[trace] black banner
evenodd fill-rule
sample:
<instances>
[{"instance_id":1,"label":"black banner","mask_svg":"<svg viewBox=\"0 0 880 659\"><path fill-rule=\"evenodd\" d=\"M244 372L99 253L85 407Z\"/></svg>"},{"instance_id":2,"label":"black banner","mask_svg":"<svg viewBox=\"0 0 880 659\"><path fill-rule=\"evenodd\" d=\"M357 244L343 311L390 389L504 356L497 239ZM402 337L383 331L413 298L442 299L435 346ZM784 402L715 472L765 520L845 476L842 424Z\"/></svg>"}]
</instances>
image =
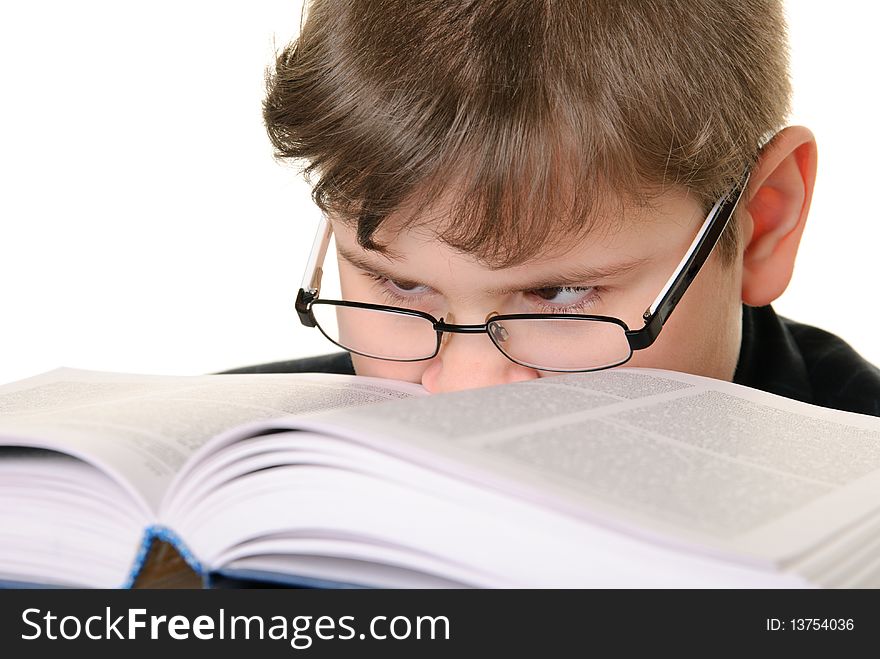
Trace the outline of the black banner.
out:
<instances>
[{"instance_id":1,"label":"black banner","mask_svg":"<svg viewBox=\"0 0 880 659\"><path fill-rule=\"evenodd\" d=\"M512 652L517 656L532 652L625 653L636 651L713 654L723 651L765 648L779 650L805 648L831 651L880 646L880 591L640 590L293 590L149 590L133 591L33 590L0 590L0 644L6 657L56 656L61 652L82 652L91 657L118 657L128 651L161 653L162 657L187 656L196 651L244 651L260 657L337 656L349 653L389 656L443 656L462 651Z\"/></svg>"}]
</instances>

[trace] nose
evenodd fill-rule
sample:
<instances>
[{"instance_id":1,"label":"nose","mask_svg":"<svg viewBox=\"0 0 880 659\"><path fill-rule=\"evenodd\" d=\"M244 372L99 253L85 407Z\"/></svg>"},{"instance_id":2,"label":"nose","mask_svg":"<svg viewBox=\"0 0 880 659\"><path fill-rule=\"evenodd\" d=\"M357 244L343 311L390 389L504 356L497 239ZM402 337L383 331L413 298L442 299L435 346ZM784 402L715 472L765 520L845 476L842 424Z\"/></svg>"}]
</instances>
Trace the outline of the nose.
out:
<instances>
[{"instance_id":1,"label":"nose","mask_svg":"<svg viewBox=\"0 0 880 659\"><path fill-rule=\"evenodd\" d=\"M422 385L431 393L437 393L477 388L505 383L535 379L539 376L537 371L517 364L506 358L492 343L486 334L446 334L439 353L431 361L422 374Z\"/></svg>"}]
</instances>

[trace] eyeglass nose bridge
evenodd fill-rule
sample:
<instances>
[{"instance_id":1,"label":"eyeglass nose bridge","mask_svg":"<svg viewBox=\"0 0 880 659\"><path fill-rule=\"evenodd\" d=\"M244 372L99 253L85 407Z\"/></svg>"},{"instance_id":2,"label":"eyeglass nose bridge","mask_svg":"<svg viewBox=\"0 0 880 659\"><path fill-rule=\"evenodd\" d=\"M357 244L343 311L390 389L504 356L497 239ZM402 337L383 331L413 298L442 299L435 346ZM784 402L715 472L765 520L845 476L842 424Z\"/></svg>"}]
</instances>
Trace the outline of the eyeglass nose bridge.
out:
<instances>
[{"instance_id":1,"label":"eyeglass nose bridge","mask_svg":"<svg viewBox=\"0 0 880 659\"><path fill-rule=\"evenodd\" d=\"M488 323L480 324L454 324L446 323L442 318L434 323L434 329L439 333L477 334L484 333L488 333Z\"/></svg>"},{"instance_id":2,"label":"eyeglass nose bridge","mask_svg":"<svg viewBox=\"0 0 880 659\"><path fill-rule=\"evenodd\" d=\"M434 328L438 335L438 343L442 342L443 334L487 334L492 341L496 346L507 341L510 337L508 331L501 323L492 321L493 316L498 314L494 313L487 315L487 322L483 324L462 324L448 323L442 318L434 323Z\"/></svg>"}]
</instances>

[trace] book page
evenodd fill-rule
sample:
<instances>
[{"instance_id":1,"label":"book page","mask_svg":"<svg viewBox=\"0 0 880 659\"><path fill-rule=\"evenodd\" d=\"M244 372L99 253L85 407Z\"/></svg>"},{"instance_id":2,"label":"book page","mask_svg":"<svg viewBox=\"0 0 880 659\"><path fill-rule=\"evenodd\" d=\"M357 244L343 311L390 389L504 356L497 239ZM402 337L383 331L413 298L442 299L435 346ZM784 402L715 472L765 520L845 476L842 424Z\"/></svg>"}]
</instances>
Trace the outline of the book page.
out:
<instances>
[{"instance_id":1,"label":"book page","mask_svg":"<svg viewBox=\"0 0 880 659\"><path fill-rule=\"evenodd\" d=\"M325 415L309 428L336 432L389 451L556 506L642 532L648 528L699 543L778 558L790 557L871 513L880 498L880 419L808 405L725 382L653 369L619 369L611 371L565 375Z\"/></svg>"},{"instance_id":2,"label":"book page","mask_svg":"<svg viewBox=\"0 0 880 659\"><path fill-rule=\"evenodd\" d=\"M195 376L157 376L62 369L0 387L0 445L48 448L73 455L103 468L154 512L168 484L189 457L213 435L246 422L334 408L371 404L425 393L418 385L364 377L324 374L242 374Z\"/></svg>"}]
</instances>

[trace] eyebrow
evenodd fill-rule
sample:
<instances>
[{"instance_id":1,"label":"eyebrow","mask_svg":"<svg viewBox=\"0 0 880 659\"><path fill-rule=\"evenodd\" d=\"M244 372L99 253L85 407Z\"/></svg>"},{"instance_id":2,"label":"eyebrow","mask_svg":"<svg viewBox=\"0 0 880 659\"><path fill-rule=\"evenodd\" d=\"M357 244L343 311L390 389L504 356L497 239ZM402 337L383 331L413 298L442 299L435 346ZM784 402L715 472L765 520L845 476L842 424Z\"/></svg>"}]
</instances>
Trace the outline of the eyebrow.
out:
<instances>
[{"instance_id":1,"label":"eyebrow","mask_svg":"<svg viewBox=\"0 0 880 659\"><path fill-rule=\"evenodd\" d=\"M599 267L579 266L539 280L528 281L514 286L492 289L489 293L495 295L502 295L527 290L534 290L570 286L583 286L623 276L647 262L647 259L635 259L633 260Z\"/></svg>"},{"instance_id":2,"label":"eyebrow","mask_svg":"<svg viewBox=\"0 0 880 659\"><path fill-rule=\"evenodd\" d=\"M620 277L645 264L649 259L638 258L627 261L599 267L580 266L539 280L528 281L514 285L487 291L490 295L503 295L522 291L571 286L583 286L595 282ZM337 252L344 259L357 268L375 275L389 279L401 284L412 285L418 285L423 283L399 276L393 272L385 269L380 265L374 263L368 258L361 254L350 251L341 246L337 245Z\"/></svg>"},{"instance_id":3,"label":"eyebrow","mask_svg":"<svg viewBox=\"0 0 880 659\"><path fill-rule=\"evenodd\" d=\"M416 285L419 283L397 275L389 270L385 270L382 266L373 263L370 259L359 253L353 252L337 244L336 249L337 253L344 259L357 268L375 275L389 279L399 283L410 285Z\"/></svg>"}]
</instances>

